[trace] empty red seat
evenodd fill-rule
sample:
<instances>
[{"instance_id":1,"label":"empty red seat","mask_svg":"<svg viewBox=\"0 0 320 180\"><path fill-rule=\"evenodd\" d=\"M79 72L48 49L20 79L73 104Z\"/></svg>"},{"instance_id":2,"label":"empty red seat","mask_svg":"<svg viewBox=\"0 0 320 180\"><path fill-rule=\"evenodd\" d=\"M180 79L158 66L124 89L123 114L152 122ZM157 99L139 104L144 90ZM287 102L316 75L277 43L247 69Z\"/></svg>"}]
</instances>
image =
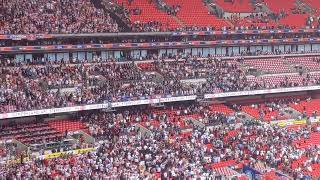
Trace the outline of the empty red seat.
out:
<instances>
[{"instance_id":1,"label":"empty red seat","mask_svg":"<svg viewBox=\"0 0 320 180\"><path fill-rule=\"evenodd\" d=\"M247 13L254 12L254 10L253 5L252 5L250 0L243 0L239 1L239 0L230 1L220 0L216 0L217 5L219 5L225 12L240 13Z\"/></svg>"},{"instance_id":2,"label":"empty red seat","mask_svg":"<svg viewBox=\"0 0 320 180\"><path fill-rule=\"evenodd\" d=\"M63 133L67 131L69 132L73 132L79 130L84 130L86 133L88 129L86 126L86 125L79 121L69 120L53 120L55 121L50 121L49 124L50 127L55 129L60 132Z\"/></svg>"},{"instance_id":3,"label":"empty red seat","mask_svg":"<svg viewBox=\"0 0 320 180\"><path fill-rule=\"evenodd\" d=\"M141 10L141 14L137 15L133 14L131 14L130 18L132 22L148 23L149 22L159 22L162 24L162 28L163 30L170 29L175 29L179 27L180 27L179 23L171 16L157 8L155 3L149 3L149 0L135 0L130 4L129 5L128 0L118 0L118 4L123 4L126 8L130 10L139 9Z\"/></svg>"},{"instance_id":4,"label":"empty red seat","mask_svg":"<svg viewBox=\"0 0 320 180\"><path fill-rule=\"evenodd\" d=\"M180 10L177 14L177 17L187 26L192 27L190 26L205 27L209 27L207 26L218 28L216 29L221 29L221 28L229 25L225 20L217 18L216 16L210 14L208 9L201 0L194 0L190 1L182 0L165 0L165 2L171 5L180 5Z\"/></svg>"}]
</instances>

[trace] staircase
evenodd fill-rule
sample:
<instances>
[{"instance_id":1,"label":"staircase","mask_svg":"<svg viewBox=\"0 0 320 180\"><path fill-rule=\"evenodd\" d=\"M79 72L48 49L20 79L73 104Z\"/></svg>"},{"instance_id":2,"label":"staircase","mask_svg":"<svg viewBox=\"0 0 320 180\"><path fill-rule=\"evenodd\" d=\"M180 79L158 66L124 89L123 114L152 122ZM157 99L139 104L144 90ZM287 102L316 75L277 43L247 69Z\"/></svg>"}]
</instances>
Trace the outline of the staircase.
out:
<instances>
[{"instance_id":1,"label":"staircase","mask_svg":"<svg viewBox=\"0 0 320 180\"><path fill-rule=\"evenodd\" d=\"M181 27L185 27L185 23L179 18L175 16L172 17L176 20L176 21Z\"/></svg>"},{"instance_id":2,"label":"staircase","mask_svg":"<svg viewBox=\"0 0 320 180\"><path fill-rule=\"evenodd\" d=\"M118 25L120 31L123 32L131 32L131 28L129 23L128 22L124 22L117 14L112 11L108 10L109 9L104 8L105 12L109 13L110 17L116 21Z\"/></svg>"},{"instance_id":3,"label":"staircase","mask_svg":"<svg viewBox=\"0 0 320 180\"><path fill-rule=\"evenodd\" d=\"M112 11L107 8L106 9L107 3L107 2L100 0L91 0L91 3L98 9L103 9L106 15L109 14L112 19L115 20L118 25L119 30L122 32L130 32L131 30L130 26L129 26L128 22L124 22L116 13ZM116 6L118 6L117 4Z\"/></svg>"},{"instance_id":4,"label":"staircase","mask_svg":"<svg viewBox=\"0 0 320 180\"><path fill-rule=\"evenodd\" d=\"M286 108L285 108L283 112L284 113L289 117L293 119L298 119L299 116L302 116L302 114L296 110L290 107Z\"/></svg>"},{"instance_id":5,"label":"staircase","mask_svg":"<svg viewBox=\"0 0 320 180\"><path fill-rule=\"evenodd\" d=\"M118 0L119 4L124 4L125 8L129 10L131 10L140 9L141 13L139 14L131 14L130 19L133 22L139 22L143 24L146 23L153 22L157 22L161 23L161 28L164 30L168 30L166 29L172 30L176 29L180 27L179 25L173 17L162 11L158 9L154 3L150 3L149 0L134 0L130 5L127 0Z\"/></svg>"},{"instance_id":6,"label":"staircase","mask_svg":"<svg viewBox=\"0 0 320 180\"><path fill-rule=\"evenodd\" d=\"M179 27L184 27L185 25L183 21L181 19L174 15L169 15L168 13L168 16L171 16L174 20L175 18L176 22L181 26ZM157 1L153 1L159 10L165 13L167 13L164 8L163 10L160 5L161 4L157 4Z\"/></svg>"}]
</instances>

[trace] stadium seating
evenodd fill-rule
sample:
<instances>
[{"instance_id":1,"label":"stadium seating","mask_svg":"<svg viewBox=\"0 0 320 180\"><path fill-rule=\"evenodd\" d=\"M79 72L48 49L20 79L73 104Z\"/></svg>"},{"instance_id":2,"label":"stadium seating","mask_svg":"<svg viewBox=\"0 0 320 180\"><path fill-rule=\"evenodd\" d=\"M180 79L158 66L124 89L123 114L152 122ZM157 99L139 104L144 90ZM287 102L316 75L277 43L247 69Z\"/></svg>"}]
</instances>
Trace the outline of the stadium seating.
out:
<instances>
[{"instance_id":1,"label":"stadium seating","mask_svg":"<svg viewBox=\"0 0 320 180\"><path fill-rule=\"evenodd\" d=\"M118 32L122 30L114 19L109 15L110 11L114 11L128 24L132 31L167 31L180 30L184 27L204 28L209 26L218 29L225 27L234 27L231 21L221 19L211 14L205 4L202 0L185 1L183 0L161 0L169 5L179 5L179 10L175 17L159 9L155 2L147 0L133 0L130 4L128 0L113 0L112 3L106 3L106 10L99 8L99 1L93 1L83 0L78 5L75 1L54 3L42 1L33 4L23 1L16 0L18 3L5 2L3 9L8 12L12 9L18 13L15 14L4 14L2 25L0 29L0 34L57 33L69 33ZM284 18L281 18L276 24L275 19L268 18L268 22L261 22L261 20L254 18L245 18L233 24L237 27L244 26L249 28L252 24L254 28L261 27L275 27L279 24L296 28L302 28L306 27L307 18L311 16L316 17L320 13L308 14L303 14L306 12L293 12L298 9L295 0L281 1L280 3L276 0L264 0L266 6L273 12L277 14L281 13L286 14ZM258 1L244 0L215 0L211 2L223 9L226 13L241 13L246 14L255 13L255 3ZM318 10L319 8L319 3L311 0L304 0L303 2L312 8ZM22 7L29 7L24 15L19 11ZM40 21L47 21L51 23L41 25L34 23ZM38 11L36 16L33 12L46 6L45 10ZM57 15L53 13L52 8L61 13ZM124 11L121 7L116 12L118 6L124 5ZM140 28L133 28L139 23ZM77 23L70 20L71 19L76 19ZM73 11L80 12L74 15ZM313 25L318 25L314 20ZM13 5L19 3L19 7ZM94 22L88 19L96 19ZM59 22L54 20L59 18ZM23 27L18 26L23 23Z\"/></svg>"},{"instance_id":2,"label":"stadium seating","mask_svg":"<svg viewBox=\"0 0 320 180\"><path fill-rule=\"evenodd\" d=\"M244 106L243 105L242 110L251 116L257 119L261 119L261 116L264 121L276 120L281 120L288 119L288 117L286 116L281 116L279 111L269 107L264 104L258 104L259 108L254 107L250 106Z\"/></svg>"},{"instance_id":3,"label":"stadium seating","mask_svg":"<svg viewBox=\"0 0 320 180\"><path fill-rule=\"evenodd\" d=\"M295 104L291 104L291 107L300 112L303 113L305 112L308 116L311 116L312 115L314 111L320 112L320 99L314 99L310 100L307 100L299 102L301 103Z\"/></svg>"},{"instance_id":4,"label":"stadium seating","mask_svg":"<svg viewBox=\"0 0 320 180\"><path fill-rule=\"evenodd\" d=\"M261 70L268 73L275 73L273 74L280 73L285 73L292 72L292 69L290 69L289 65L286 64L286 60L280 59L249 59L244 61L244 64L250 67L257 68L255 69Z\"/></svg>"},{"instance_id":5,"label":"stadium seating","mask_svg":"<svg viewBox=\"0 0 320 180\"><path fill-rule=\"evenodd\" d=\"M165 0L165 2L171 5L179 5L181 6L180 10L177 15L177 16L186 26L190 27L194 26L199 27L206 27L210 26L211 27L215 27L216 29L220 29L225 26L229 26L229 24L225 21L214 16L209 14L209 10L207 8L203 3L201 0L186 1L184 0Z\"/></svg>"},{"instance_id":6,"label":"stadium seating","mask_svg":"<svg viewBox=\"0 0 320 180\"><path fill-rule=\"evenodd\" d=\"M308 158L304 156L301 156L300 158L296 160L291 163L291 168L294 169L298 168L299 166L305 162Z\"/></svg>"},{"instance_id":7,"label":"stadium seating","mask_svg":"<svg viewBox=\"0 0 320 180\"><path fill-rule=\"evenodd\" d=\"M73 132L78 130L82 130L86 132L88 132L88 128L84 124L79 121L69 120L56 120L52 121L49 121L48 124L50 127L55 129L59 132L64 133L67 131L68 132Z\"/></svg>"},{"instance_id":8,"label":"stadium seating","mask_svg":"<svg viewBox=\"0 0 320 180\"><path fill-rule=\"evenodd\" d=\"M238 180L261 179L266 180L299 179L320 180L320 88L319 30L306 24L318 25L320 14L320 1L310 0L105 0L63 0L59 1L37 0L5 0L0 2L0 122L0 179L148 179L152 180L199 179L227 179ZM245 170L251 170L257 173L255 178Z\"/></svg>"},{"instance_id":9,"label":"stadium seating","mask_svg":"<svg viewBox=\"0 0 320 180\"><path fill-rule=\"evenodd\" d=\"M253 5L252 5L250 0L240 0L242 1L236 0L229 1L223 0L216 0L215 3L222 8L225 12L236 13L250 13L254 12L254 10Z\"/></svg>"},{"instance_id":10,"label":"stadium seating","mask_svg":"<svg viewBox=\"0 0 320 180\"><path fill-rule=\"evenodd\" d=\"M313 164L311 165L312 171L310 172L311 171L306 171L306 173L314 177L320 177L320 164Z\"/></svg>"},{"instance_id":11,"label":"stadium seating","mask_svg":"<svg viewBox=\"0 0 320 180\"><path fill-rule=\"evenodd\" d=\"M1 131L0 135L0 139L15 139L22 142L23 143L28 144L39 143L58 140L64 136L64 135L54 129L50 127L49 127L48 123L35 123L31 124L23 124L14 126L10 126L4 127Z\"/></svg>"},{"instance_id":12,"label":"stadium seating","mask_svg":"<svg viewBox=\"0 0 320 180\"><path fill-rule=\"evenodd\" d=\"M295 28L304 28L306 25L307 20L308 16L307 14L289 14L289 15L279 20L279 24L290 27L294 29Z\"/></svg>"},{"instance_id":13,"label":"stadium seating","mask_svg":"<svg viewBox=\"0 0 320 180\"><path fill-rule=\"evenodd\" d=\"M128 0L119 0L118 2L119 4L123 4L126 8L130 10L139 9L141 10L141 14L137 15L133 14L131 14L130 18L132 22L148 23L151 22L160 22L162 25L161 29L162 28L163 30L168 29L175 29L181 26L179 24L172 16L167 14L168 13L163 12L157 8L155 4L147 0L134 0L129 6L129 4Z\"/></svg>"},{"instance_id":14,"label":"stadium seating","mask_svg":"<svg viewBox=\"0 0 320 180\"><path fill-rule=\"evenodd\" d=\"M156 69L154 64L152 63L139 63L138 66L141 70L146 71L155 71Z\"/></svg>"},{"instance_id":15,"label":"stadium seating","mask_svg":"<svg viewBox=\"0 0 320 180\"><path fill-rule=\"evenodd\" d=\"M279 0L264 0L265 3L268 8L272 11L278 13L282 11L286 12L290 12L295 6L295 0L277 1Z\"/></svg>"},{"instance_id":16,"label":"stadium seating","mask_svg":"<svg viewBox=\"0 0 320 180\"><path fill-rule=\"evenodd\" d=\"M311 0L303 0L303 2L307 3L309 6L317 10L319 10L320 8L320 2L319 1Z\"/></svg>"},{"instance_id":17,"label":"stadium seating","mask_svg":"<svg viewBox=\"0 0 320 180\"><path fill-rule=\"evenodd\" d=\"M236 128L235 130L231 130L225 135L224 140L227 141L231 138L232 138L238 134L239 132Z\"/></svg>"},{"instance_id":18,"label":"stadium seating","mask_svg":"<svg viewBox=\"0 0 320 180\"><path fill-rule=\"evenodd\" d=\"M265 0L265 3L268 8L273 12L278 13L283 13L287 14L285 17L280 19L278 23L285 26L289 27L298 28L304 28L306 25L308 15L306 14L301 14L297 13L293 14L293 11L297 8L295 0L280 1L280 2L276 0Z\"/></svg>"},{"instance_id":19,"label":"stadium seating","mask_svg":"<svg viewBox=\"0 0 320 180\"><path fill-rule=\"evenodd\" d=\"M320 145L320 133L318 132L315 132L311 133L309 138L302 138L304 139L294 141L293 143L297 145L297 147L301 149L305 149ZM303 161L302 159L301 161Z\"/></svg>"},{"instance_id":20,"label":"stadium seating","mask_svg":"<svg viewBox=\"0 0 320 180\"><path fill-rule=\"evenodd\" d=\"M156 115L161 118L162 116L166 115L168 119L168 122L183 129L186 128L190 128L191 126L191 125L186 123L186 120L194 118L196 119L198 115L196 114L183 115L177 114L177 111L175 110L156 110L151 112L155 115ZM150 126L159 127L161 123L161 121L157 120L152 120L154 121L147 120L147 115L143 115L142 122L140 123L141 125L146 127ZM131 119L134 120L134 118Z\"/></svg>"},{"instance_id":21,"label":"stadium seating","mask_svg":"<svg viewBox=\"0 0 320 180\"><path fill-rule=\"evenodd\" d=\"M244 18L232 19L231 22L237 27L244 27L253 28L257 27L262 28L273 28L277 27L277 23L273 20L269 18L266 17L261 19L265 20L267 19L269 20L265 22L263 21L259 18L254 18L246 17Z\"/></svg>"},{"instance_id":22,"label":"stadium seating","mask_svg":"<svg viewBox=\"0 0 320 180\"><path fill-rule=\"evenodd\" d=\"M278 179L276 174L274 170L272 170L262 175L262 178L266 180L271 180Z\"/></svg>"},{"instance_id":23,"label":"stadium seating","mask_svg":"<svg viewBox=\"0 0 320 180\"><path fill-rule=\"evenodd\" d=\"M227 106L223 104L212 104L214 105L210 105L209 108L212 112L219 112L223 113L227 115L230 115L234 113L234 110L231 109Z\"/></svg>"},{"instance_id":24,"label":"stadium seating","mask_svg":"<svg viewBox=\"0 0 320 180\"><path fill-rule=\"evenodd\" d=\"M257 82L261 84L265 83L268 84L269 87L273 88L281 86L281 84L286 83L291 84L291 86L301 86L305 83L307 83L308 76L310 76L310 80L319 78L320 74L318 73L313 73L309 75L304 74L304 75L295 74L285 75L277 75L263 76L257 77L249 76L248 79L249 82Z\"/></svg>"},{"instance_id":25,"label":"stadium seating","mask_svg":"<svg viewBox=\"0 0 320 180\"><path fill-rule=\"evenodd\" d=\"M289 63L297 65L300 65L306 68L308 69L306 70L313 71L320 71L320 64L316 61L317 59L313 57L293 57L291 58L286 58L286 61Z\"/></svg>"},{"instance_id":26,"label":"stadium seating","mask_svg":"<svg viewBox=\"0 0 320 180\"><path fill-rule=\"evenodd\" d=\"M229 177L234 176L238 174L237 172L229 168L225 167L221 168L214 168L214 169L217 173L218 174L222 176L227 176Z\"/></svg>"}]
</instances>

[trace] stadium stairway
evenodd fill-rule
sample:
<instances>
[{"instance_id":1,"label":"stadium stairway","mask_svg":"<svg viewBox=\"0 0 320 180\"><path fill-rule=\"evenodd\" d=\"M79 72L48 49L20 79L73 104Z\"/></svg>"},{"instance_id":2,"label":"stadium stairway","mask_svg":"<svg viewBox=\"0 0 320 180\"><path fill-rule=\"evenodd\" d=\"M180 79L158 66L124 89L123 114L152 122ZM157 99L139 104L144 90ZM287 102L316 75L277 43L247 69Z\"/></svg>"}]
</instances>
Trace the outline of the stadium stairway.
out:
<instances>
[{"instance_id":1,"label":"stadium stairway","mask_svg":"<svg viewBox=\"0 0 320 180\"><path fill-rule=\"evenodd\" d=\"M137 8L141 10L141 14L136 15L132 14L130 18L132 22L138 22L143 23L154 22L156 21L161 23L162 24L162 28L175 29L181 26L179 24L176 20L176 19L164 12L158 9L154 3L149 3L149 1L147 0L136 0L129 4L128 1L124 0L119 0L117 4L122 4L129 10L133 10Z\"/></svg>"},{"instance_id":2,"label":"stadium stairway","mask_svg":"<svg viewBox=\"0 0 320 180\"><path fill-rule=\"evenodd\" d=\"M116 21L119 26L119 28L121 27L120 31L129 32L131 31L131 28L130 28L128 23L123 21L117 14L105 7L107 5L101 4L105 2L103 1L102 3L102 0L91 0L94 5L96 8L100 7L100 4L104 10L105 13L109 13L110 17L114 20Z\"/></svg>"},{"instance_id":3,"label":"stadium stairway","mask_svg":"<svg viewBox=\"0 0 320 180\"><path fill-rule=\"evenodd\" d=\"M140 132L141 132L142 139L143 138L150 137L150 136L152 133L148 128L138 123L135 124L135 129L139 131Z\"/></svg>"},{"instance_id":4,"label":"stadium stairway","mask_svg":"<svg viewBox=\"0 0 320 180\"><path fill-rule=\"evenodd\" d=\"M178 12L177 17L183 21L186 25L187 26L191 26L206 27L210 26L218 28L220 28L228 25L225 20L219 18L213 15L210 15L209 10L205 4L200 0L187 1L179 0L165 0L166 3L170 5L180 5L181 7L180 11Z\"/></svg>"},{"instance_id":5,"label":"stadium stairway","mask_svg":"<svg viewBox=\"0 0 320 180\"><path fill-rule=\"evenodd\" d=\"M174 19L175 19L178 24L182 27L186 26L185 25L185 23L178 17L177 16L168 14L168 16L170 16ZM156 0L155 2L154 2L159 10L165 13L167 13L165 10L160 8L159 5L159 3L158 5Z\"/></svg>"},{"instance_id":6,"label":"stadium stairway","mask_svg":"<svg viewBox=\"0 0 320 180\"><path fill-rule=\"evenodd\" d=\"M281 111L288 117L290 117L290 119L296 119L303 114L300 113L300 112L291 107L288 107L283 110L285 111Z\"/></svg>"}]
</instances>

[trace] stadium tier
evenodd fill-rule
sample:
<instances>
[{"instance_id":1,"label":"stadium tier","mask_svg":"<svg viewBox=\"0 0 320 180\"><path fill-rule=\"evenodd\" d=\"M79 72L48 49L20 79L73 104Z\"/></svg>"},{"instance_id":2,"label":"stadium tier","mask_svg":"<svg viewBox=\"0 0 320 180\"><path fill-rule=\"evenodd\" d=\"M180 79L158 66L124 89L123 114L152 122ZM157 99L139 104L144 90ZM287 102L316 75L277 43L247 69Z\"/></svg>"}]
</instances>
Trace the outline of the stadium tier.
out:
<instances>
[{"instance_id":1,"label":"stadium tier","mask_svg":"<svg viewBox=\"0 0 320 180\"><path fill-rule=\"evenodd\" d=\"M3 12L0 30L0 34L26 34L93 33L109 32L132 31L140 32L145 31L149 32L209 29L242 28L258 29L272 28L272 29L284 27L289 28L318 27L318 9L319 5L315 2L306 0L297 2L292 0L279 3L273 0L258 1L240 0L208 0L204 1L198 0L193 1L175 0L120 0L106 1L96 0L90 1L84 0L80 2L76 1L65 1L61 0L50 2L42 1L38 1L34 3L20 0L13 1L4 1L0 6ZM24 7L28 11L21 12Z\"/></svg>"},{"instance_id":2,"label":"stadium tier","mask_svg":"<svg viewBox=\"0 0 320 180\"><path fill-rule=\"evenodd\" d=\"M312 0L157 0L40 0L36 1L18 0L3 0L0 5L0 180L23 179L150 179L154 180L201 179L255 180L260 179L320 179L320 54L319 3Z\"/></svg>"}]
</instances>

